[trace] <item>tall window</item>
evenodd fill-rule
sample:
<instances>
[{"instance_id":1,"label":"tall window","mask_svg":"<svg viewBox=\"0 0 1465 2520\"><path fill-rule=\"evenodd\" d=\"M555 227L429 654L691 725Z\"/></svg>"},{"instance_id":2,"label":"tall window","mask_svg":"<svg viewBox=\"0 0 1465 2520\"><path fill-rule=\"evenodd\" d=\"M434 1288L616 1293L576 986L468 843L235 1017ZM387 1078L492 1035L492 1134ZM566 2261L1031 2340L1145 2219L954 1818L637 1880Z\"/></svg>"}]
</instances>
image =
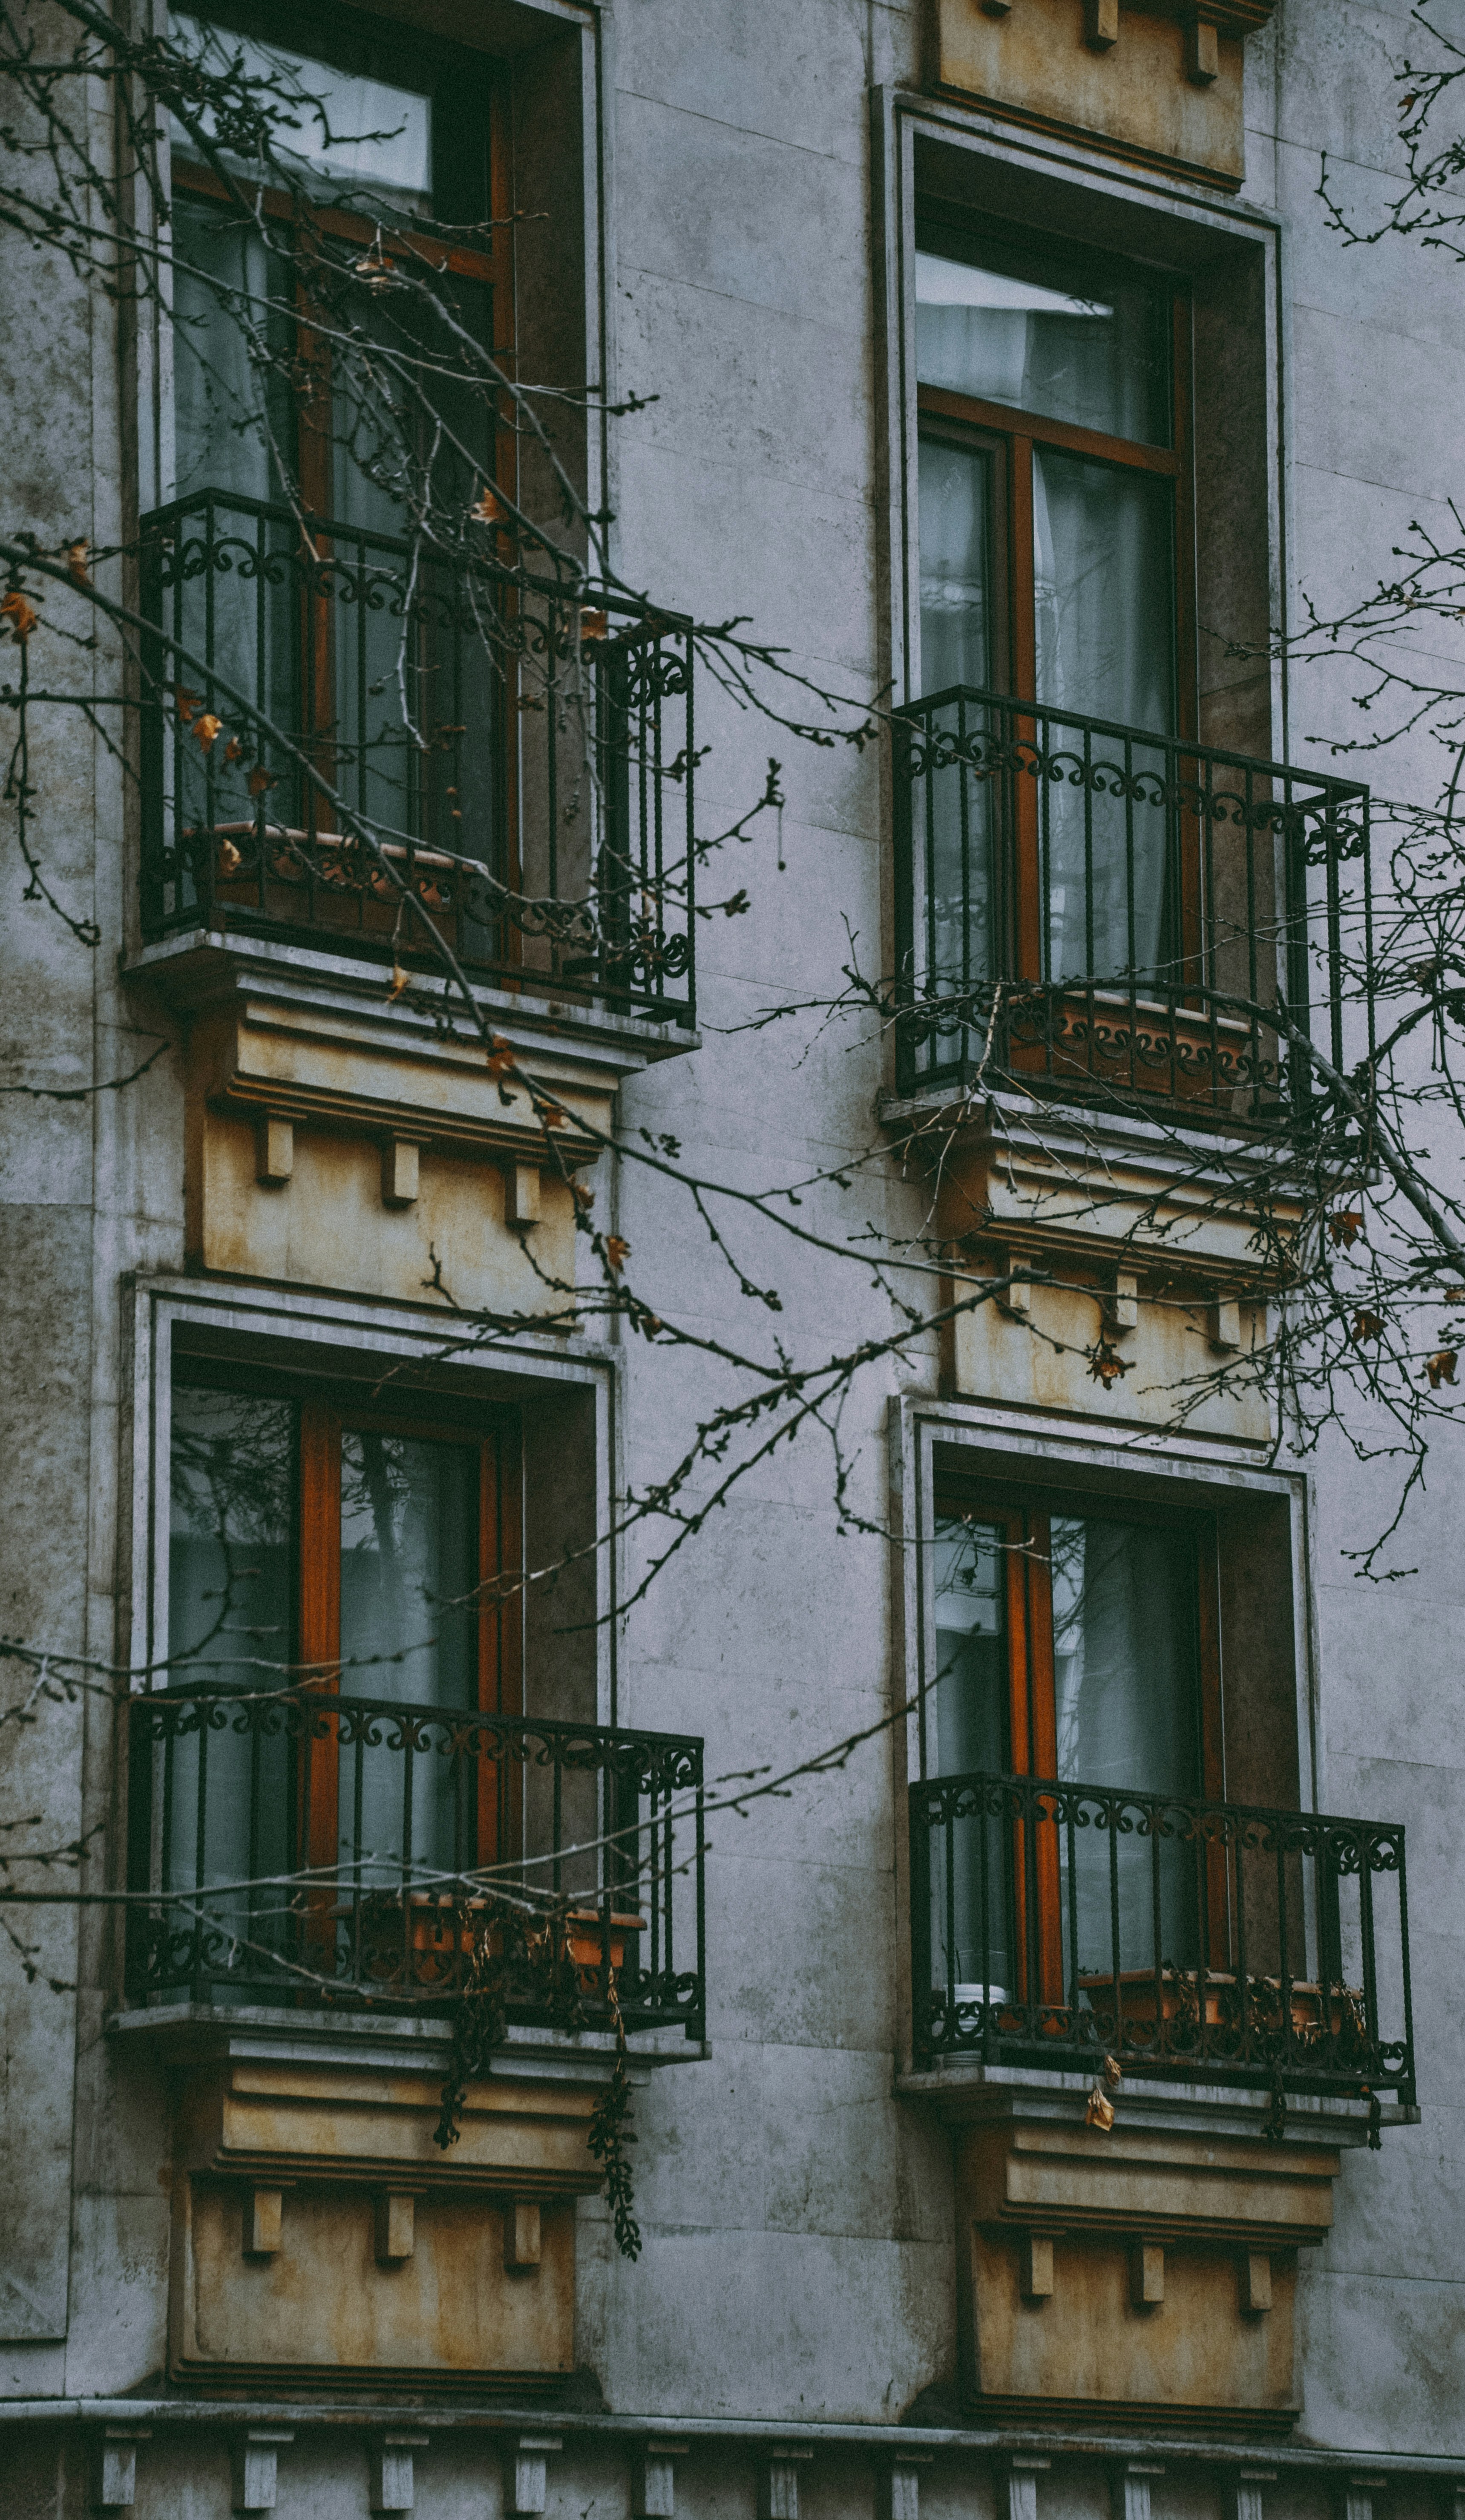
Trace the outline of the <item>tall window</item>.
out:
<instances>
[{"instance_id":1,"label":"tall window","mask_svg":"<svg viewBox=\"0 0 1465 2520\"><path fill-rule=\"evenodd\" d=\"M976 1490L948 1500L934 1542L937 1675L933 1692L935 1772L1045 1778L1118 1795L1215 1796L1221 1792L1214 1526L1204 1514L1168 1516L1053 1496L1016 1505L1009 1495ZM959 1822L952 1842L953 1880L933 1885L939 1972L981 2000L984 1984L999 1998L1022 1993L1035 1954L1044 2002L1108 1973L1116 1914L1127 1968L1196 1964L1203 1903L1191 1848L1162 1843L1156 1867L1151 1833L1136 1827L1041 1827L1032 1851L1000 1812Z\"/></svg>"},{"instance_id":2,"label":"tall window","mask_svg":"<svg viewBox=\"0 0 1465 2520\"><path fill-rule=\"evenodd\" d=\"M261 1396L257 1376L200 1364L173 1392L168 1619L169 1685L249 1697L298 1686L335 1702L374 1700L399 1711L471 1711L512 1717L523 1713L520 1477L516 1419L505 1410L488 1423L383 1414L343 1398ZM199 1877L222 1883L298 1868L349 1865L364 1889L400 1884L403 1868L455 1870L515 1853L523 1799L511 1766L454 1754L450 1725L428 1728L420 1756L402 1756L399 1726L362 1711L306 1732L255 1720L210 1737L207 1812L200 1822L197 1766L180 1775L170 1824L184 1851L203 1823L208 1840Z\"/></svg>"},{"instance_id":3,"label":"tall window","mask_svg":"<svg viewBox=\"0 0 1465 2520\"><path fill-rule=\"evenodd\" d=\"M1056 981L1137 974L1153 982L1173 974L1185 941L1185 881L1166 818L1084 778L1085 741L1071 719L1099 720L1136 735L1126 765L1131 781L1163 776L1164 754L1143 737L1194 734L1195 693L1187 647L1190 504L1185 396L1188 307L1182 293L1161 278L1073 251L997 243L938 225L918 230L915 284L918 390L921 692L998 693L1041 703L1051 714L1018 723L1018 747L1034 776L1016 777L1005 813L994 780L935 782L932 881L935 969L976 980L1014 975ZM966 738L999 731L978 700L937 715L942 733Z\"/></svg>"},{"instance_id":4,"label":"tall window","mask_svg":"<svg viewBox=\"0 0 1465 2520\"><path fill-rule=\"evenodd\" d=\"M510 813L502 679L455 563L473 539L468 517L506 459L485 353L501 364L511 352L506 176L492 65L414 35L410 46L343 9L321 17L268 6L237 19L173 14L174 41L215 73L241 67L270 114L273 165L225 149L212 122L172 117L173 403L180 630L189 648L305 751L319 775L399 845L465 851L502 874ZM286 849L262 863L247 837L262 820L285 838L335 831L337 815L291 757L237 720L222 688L207 706L246 747L239 766L176 729L173 775L188 832L217 845L216 879L262 907L261 884L280 917L310 872ZM342 923L371 922L345 855L337 871ZM395 916L388 888L378 911L384 936Z\"/></svg>"}]
</instances>

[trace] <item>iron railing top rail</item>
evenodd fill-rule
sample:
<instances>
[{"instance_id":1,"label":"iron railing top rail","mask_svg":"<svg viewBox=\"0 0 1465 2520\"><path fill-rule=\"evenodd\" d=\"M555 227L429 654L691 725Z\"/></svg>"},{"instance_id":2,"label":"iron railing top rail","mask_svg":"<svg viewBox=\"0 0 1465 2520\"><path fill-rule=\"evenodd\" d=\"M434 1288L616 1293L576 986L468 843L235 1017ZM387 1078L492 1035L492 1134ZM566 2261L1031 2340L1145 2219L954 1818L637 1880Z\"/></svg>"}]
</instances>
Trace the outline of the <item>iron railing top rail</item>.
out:
<instances>
[{"instance_id":1,"label":"iron railing top rail","mask_svg":"<svg viewBox=\"0 0 1465 2520\"><path fill-rule=\"evenodd\" d=\"M962 702L999 711L1009 717L1055 720L1082 733L1236 770L1260 780L1303 784L1327 792L1341 802L1350 798L1367 805L1371 792L1366 782L1211 744L1192 738L1088 715L1062 702L1025 698L988 687L958 684L894 706L892 717L897 726L912 726L939 710Z\"/></svg>"},{"instance_id":2,"label":"iron railing top rail","mask_svg":"<svg viewBox=\"0 0 1465 2520\"><path fill-rule=\"evenodd\" d=\"M359 543L410 562L415 560L448 571L474 575L571 610L615 611L647 631L688 634L694 626L691 617L651 602L632 590L608 586L591 577L543 575L521 564L497 559L491 552L457 549L426 537L393 533L312 510L258 499L247 493L206 484L145 513L139 520L139 540L154 541L166 535L167 528L210 509L236 511L261 521L281 524L303 537Z\"/></svg>"},{"instance_id":3,"label":"iron railing top rail","mask_svg":"<svg viewBox=\"0 0 1465 2520\"><path fill-rule=\"evenodd\" d=\"M1415 2077L1404 1833L1402 1823L1071 1780L975 1771L917 1779L909 1786L915 2054L925 2064L968 2055L1019 2065L1088 2070L1111 2056L1126 2074L1270 2091L1279 2109L1285 2092L1375 2100L1383 2089L1413 2105ZM1187 1867L1196 1898L1190 1925L1167 1947ZM1394 1879L1398 1903L1381 1930L1373 1884Z\"/></svg>"},{"instance_id":4,"label":"iron railing top rail","mask_svg":"<svg viewBox=\"0 0 1465 2520\"><path fill-rule=\"evenodd\" d=\"M411 1730L423 1724L450 1728L456 1745L483 1756L486 1735L505 1747L538 1742L547 1761L555 1756L588 1767L610 1763L641 1748L687 1764L689 1783L701 1778L703 1737L662 1731L394 1699L311 1682L268 1688L236 1682L200 1679L134 1693L129 1702L132 1720L162 1732L181 1732L198 1724L206 1708L211 1727L222 1730L232 1709L245 1730L308 1719L314 1726L333 1720L359 1725L385 1721Z\"/></svg>"},{"instance_id":5,"label":"iron railing top rail","mask_svg":"<svg viewBox=\"0 0 1465 2520\"><path fill-rule=\"evenodd\" d=\"M1183 1820L1275 1831L1291 1851L1294 1838L1299 1851L1308 1851L1320 1835L1331 1839L1333 1833L1352 1833L1379 1846L1382 1855L1377 1869L1393 1869L1392 1861L1381 1860L1397 1848L1401 1858L1404 1835L1403 1822L1364 1821L1355 1817L1249 1804L1199 1795L998 1772L974 1771L917 1778L910 1788L912 1798L936 1801L973 1789L1055 1802L1062 1818L1070 1805L1098 1804L1106 1821L1133 1809L1147 1812L1158 1821L1174 1815Z\"/></svg>"}]
</instances>

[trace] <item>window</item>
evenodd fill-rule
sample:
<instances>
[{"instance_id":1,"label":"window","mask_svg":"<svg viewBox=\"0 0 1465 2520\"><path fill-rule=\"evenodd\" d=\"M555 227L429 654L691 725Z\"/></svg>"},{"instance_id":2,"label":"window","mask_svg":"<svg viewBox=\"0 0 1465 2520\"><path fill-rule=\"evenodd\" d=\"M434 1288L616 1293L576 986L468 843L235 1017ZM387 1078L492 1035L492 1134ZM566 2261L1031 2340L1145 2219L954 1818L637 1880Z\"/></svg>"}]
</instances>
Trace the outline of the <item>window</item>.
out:
<instances>
[{"instance_id":1,"label":"window","mask_svg":"<svg viewBox=\"0 0 1465 2520\"><path fill-rule=\"evenodd\" d=\"M280 173L226 154L222 163L245 198L243 209L208 155L215 132L171 121L175 531L193 565L179 573L179 632L192 652L303 748L317 773L399 845L465 852L502 875L511 806L502 676L453 562L469 539L468 513L508 460L484 352L501 364L511 355L507 176L493 66L414 35L410 51L342 10L314 34L307 15L266 12L230 24L174 15L173 38L213 71L242 68L286 113L271 142L295 189L280 189ZM344 926L376 923L387 939L397 917L390 886L364 900L347 849L326 870L289 845L336 829L337 816L295 760L234 723L227 696L207 704L247 746L236 768L177 728L172 771L186 835L212 838L221 898L289 916L292 891ZM257 864L260 815L284 845ZM483 949L472 920L458 922L459 945ZM428 909L447 910L451 886L439 874Z\"/></svg>"},{"instance_id":2,"label":"window","mask_svg":"<svg viewBox=\"0 0 1465 2520\"><path fill-rule=\"evenodd\" d=\"M979 697L934 713L941 736L994 745L983 780L930 781L929 958L944 984L1015 976L1062 982L1132 974L1150 989L1173 981L1196 943L1195 839L1151 806L1168 769L1163 748L1143 739L1195 736L1196 710L1190 583L1193 539L1187 420L1188 298L1176 283L1084 252L923 223L917 230L915 327L920 434L918 467L921 690L930 703L949 694L1004 695L1039 704L1033 717L991 711ZM1126 732L1130 746L1117 776L1092 780L1082 720ZM990 773L1015 743L1023 768L1004 807Z\"/></svg>"},{"instance_id":3,"label":"window","mask_svg":"<svg viewBox=\"0 0 1465 2520\"><path fill-rule=\"evenodd\" d=\"M936 1645L934 1762L938 1774L1037 1777L1124 1796L1220 1797L1221 1782L1216 1527L1209 1516L1105 1506L1056 1495L1019 1503L994 1489L947 1496L935 1535ZM1035 1959L1043 2002L1058 2002L1076 1971L1079 1987L1109 1975L1115 1916L1127 1970L1195 1966L1204 1941L1211 1961L1225 1917L1212 1913L1208 1879L1188 1845L1155 1843L1147 1828L1039 1828L1032 1849L999 1809L961 1821L951 1839L951 1879L935 1885L938 1972L977 2001L1024 1995Z\"/></svg>"},{"instance_id":4,"label":"window","mask_svg":"<svg viewBox=\"0 0 1465 2520\"><path fill-rule=\"evenodd\" d=\"M170 1688L248 1696L300 1685L336 1701L372 1701L397 1711L474 1712L511 1718L524 1713L518 1419L512 1409L423 1417L362 1407L359 1395L262 1396L257 1373L199 1363L173 1390L167 1650ZM428 1727L421 1756L403 1756L400 1722L373 1721L367 1706L306 1734L255 1726L244 1736L226 1728L210 1745L205 1880L245 1880L267 1872L349 1863L362 1888L400 1883L404 1867L454 1871L520 1852L524 1814L519 1773L511 1763L454 1753L450 1727ZM185 1847L201 1823L198 1767L174 1803L171 1824Z\"/></svg>"}]
</instances>

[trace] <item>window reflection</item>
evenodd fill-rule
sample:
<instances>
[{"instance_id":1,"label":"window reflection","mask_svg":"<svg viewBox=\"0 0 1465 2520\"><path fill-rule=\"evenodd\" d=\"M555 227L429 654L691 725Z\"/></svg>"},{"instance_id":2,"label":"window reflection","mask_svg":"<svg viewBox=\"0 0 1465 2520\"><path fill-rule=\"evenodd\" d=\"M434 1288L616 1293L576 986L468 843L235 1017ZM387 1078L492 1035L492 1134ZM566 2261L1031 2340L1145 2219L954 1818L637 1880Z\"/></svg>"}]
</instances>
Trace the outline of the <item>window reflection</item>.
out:
<instances>
[{"instance_id":1,"label":"window reflection","mask_svg":"<svg viewBox=\"0 0 1465 2520\"><path fill-rule=\"evenodd\" d=\"M916 254L916 352L919 382L1155 446L1170 444L1171 418L1163 298L1140 280L1118 276L1092 296L1081 292L1055 263L1052 285L925 249Z\"/></svg>"}]
</instances>

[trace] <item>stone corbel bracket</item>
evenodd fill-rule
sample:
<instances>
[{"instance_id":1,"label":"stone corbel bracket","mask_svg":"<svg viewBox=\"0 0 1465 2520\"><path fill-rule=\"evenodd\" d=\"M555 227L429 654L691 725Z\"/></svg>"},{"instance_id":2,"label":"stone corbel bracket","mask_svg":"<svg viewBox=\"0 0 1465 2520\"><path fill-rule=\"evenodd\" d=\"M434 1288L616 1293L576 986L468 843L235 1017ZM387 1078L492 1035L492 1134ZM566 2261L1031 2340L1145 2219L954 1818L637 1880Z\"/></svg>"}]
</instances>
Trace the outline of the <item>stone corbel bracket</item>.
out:
<instances>
[{"instance_id":1,"label":"stone corbel bracket","mask_svg":"<svg viewBox=\"0 0 1465 2520\"><path fill-rule=\"evenodd\" d=\"M330 1286L415 1304L436 1288L457 1304L573 1326L577 1176L596 1161L613 1122L614 1098L628 1061L512 1024L486 1043L458 1022L442 1027L356 989L241 968L194 1012L186 1047L185 1207L189 1259L194 1268Z\"/></svg>"},{"instance_id":2,"label":"stone corbel bracket","mask_svg":"<svg viewBox=\"0 0 1465 2520\"><path fill-rule=\"evenodd\" d=\"M467 2088L458 2143L445 2155L431 2140L440 2111L441 2078L421 2066L249 2053L188 2065L176 2089L169 2350L174 2376L258 2386L305 2376L347 2384L501 2385L533 2395L573 2368L575 2200L599 2184L586 2139L598 2088L589 2078L518 2081L509 2071ZM355 2269L350 2285L338 2282L341 2266Z\"/></svg>"},{"instance_id":3,"label":"stone corbel bracket","mask_svg":"<svg viewBox=\"0 0 1465 2520\"><path fill-rule=\"evenodd\" d=\"M1288 1237L1300 1229L1303 1205L1269 1168L1256 1176L1281 1258L1266 1260L1257 1249L1258 1208L1248 1193L1254 1156L1139 1123L1096 1118L1078 1130L1059 1110L1035 1114L993 1101L944 1133L910 1106L887 1106L886 1125L915 1120L908 1149L929 1148L938 1235L951 1256L954 1302L992 1286L991 1295L954 1313L946 1338L945 1370L953 1389L969 1397L1168 1423L1183 1393L1188 1422L1197 1430L1263 1444L1271 1436L1270 1397L1248 1360L1266 1336L1268 1308L1279 1291Z\"/></svg>"},{"instance_id":4,"label":"stone corbel bracket","mask_svg":"<svg viewBox=\"0 0 1465 2520\"><path fill-rule=\"evenodd\" d=\"M1097 143L1113 154L1235 190L1243 181L1242 51L1245 39L1266 26L1276 0L934 0L933 85L1034 126Z\"/></svg>"}]
</instances>

